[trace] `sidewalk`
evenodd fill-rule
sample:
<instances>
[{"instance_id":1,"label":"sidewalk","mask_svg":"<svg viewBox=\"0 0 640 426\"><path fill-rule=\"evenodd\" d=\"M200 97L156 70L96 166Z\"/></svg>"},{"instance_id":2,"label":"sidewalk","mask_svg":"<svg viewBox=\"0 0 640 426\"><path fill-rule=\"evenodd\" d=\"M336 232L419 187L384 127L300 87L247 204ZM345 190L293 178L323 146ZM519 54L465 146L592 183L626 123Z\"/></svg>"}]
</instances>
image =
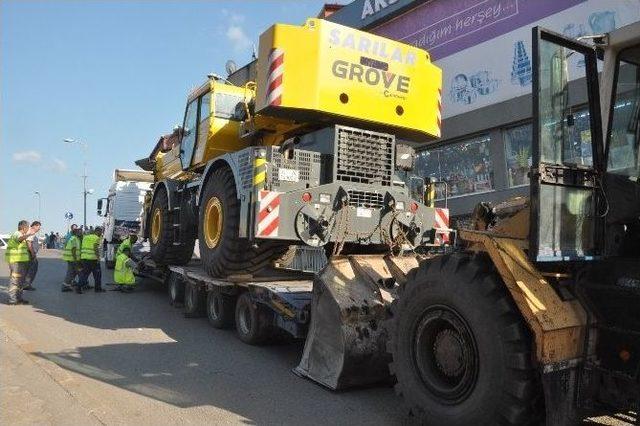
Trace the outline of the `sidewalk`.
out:
<instances>
[{"instance_id":1,"label":"sidewalk","mask_svg":"<svg viewBox=\"0 0 640 426\"><path fill-rule=\"evenodd\" d=\"M0 388L0 424L7 425L25 424L76 425L98 425L102 423L95 417L49 375L2 330L0 330L0 375L1 379Z\"/></svg>"}]
</instances>

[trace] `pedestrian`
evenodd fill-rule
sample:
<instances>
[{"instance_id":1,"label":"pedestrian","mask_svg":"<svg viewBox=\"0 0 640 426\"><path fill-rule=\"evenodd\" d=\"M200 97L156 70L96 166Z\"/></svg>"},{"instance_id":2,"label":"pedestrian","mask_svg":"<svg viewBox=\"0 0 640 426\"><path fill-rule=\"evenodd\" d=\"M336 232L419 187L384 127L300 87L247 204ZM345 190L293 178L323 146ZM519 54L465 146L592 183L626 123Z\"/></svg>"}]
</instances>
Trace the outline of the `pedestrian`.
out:
<instances>
[{"instance_id":1,"label":"pedestrian","mask_svg":"<svg viewBox=\"0 0 640 426\"><path fill-rule=\"evenodd\" d=\"M81 247L80 230L76 227L74 227L72 233L66 241L63 253L63 260L67 262L67 271L62 286L61 291L64 292L71 291L73 288L74 281L78 276L81 269ZM75 284L79 287L79 282Z\"/></svg>"},{"instance_id":2,"label":"pedestrian","mask_svg":"<svg viewBox=\"0 0 640 426\"><path fill-rule=\"evenodd\" d=\"M82 269L80 275L79 284L76 288L77 293L82 293L82 288L88 284L88 278L90 274L93 275L94 284L96 293L104 292L101 285L101 265L99 259L99 247L102 234L102 227L97 227L94 232L83 236L81 244L81 257Z\"/></svg>"},{"instance_id":3,"label":"pedestrian","mask_svg":"<svg viewBox=\"0 0 640 426\"><path fill-rule=\"evenodd\" d=\"M30 227L30 231L34 234L27 238L27 242L30 258L28 269L25 277L24 290L34 291L33 283L35 279L38 269L38 263L37 254L40 248L40 242L37 234L41 228L41 221L33 221Z\"/></svg>"},{"instance_id":4,"label":"pedestrian","mask_svg":"<svg viewBox=\"0 0 640 426\"><path fill-rule=\"evenodd\" d=\"M26 239L32 235L29 224L25 219L18 222L18 230L12 234L7 244L5 255L5 259L9 265L10 274L9 291L9 305L28 304L28 301L22 298L22 293L25 276L27 272L28 265L30 258L29 251Z\"/></svg>"},{"instance_id":5,"label":"pedestrian","mask_svg":"<svg viewBox=\"0 0 640 426\"><path fill-rule=\"evenodd\" d=\"M56 231L55 246L54 248L58 249L62 248L61 243L61 237L58 231L57 233Z\"/></svg>"},{"instance_id":6,"label":"pedestrian","mask_svg":"<svg viewBox=\"0 0 640 426\"><path fill-rule=\"evenodd\" d=\"M48 244L49 234L47 233L46 232L43 238L42 245L43 250L47 248L48 248Z\"/></svg>"},{"instance_id":7,"label":"pedestrian","mask_svg":"<svg viewBox=\"0 0 640 426\"><path fill-rule=\"evenodd\" d=\"M131 251L130 247L125 247L122 251L117 254L114 272L114 280L118 290L125 292L131 292L134 290L136 283L136 278L134 274L134 268L135 264L131 256Z\"/></svg>"},{"instance_id":8,"label":"pedestrian","mask_svg":"<svg viewBox=\"0 0 640 426\"><path fill-rule=\"evenodd\" d=\"M53 249L57 248L56 245L56 234L52 232L50 238L50 248Z\"/></svg>"}]
</instances>

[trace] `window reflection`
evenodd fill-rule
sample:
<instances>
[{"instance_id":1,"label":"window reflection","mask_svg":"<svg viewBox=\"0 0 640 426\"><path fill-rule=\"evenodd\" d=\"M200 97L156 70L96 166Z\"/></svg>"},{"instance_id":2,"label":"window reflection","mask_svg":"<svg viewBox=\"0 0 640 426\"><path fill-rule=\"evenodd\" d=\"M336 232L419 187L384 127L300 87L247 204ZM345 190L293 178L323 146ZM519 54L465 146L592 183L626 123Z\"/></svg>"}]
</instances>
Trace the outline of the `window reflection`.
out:
<instances>
[{"instance_id":1,"label":"window reflection","mask_svg":"<svg viewBox=\"0 0 640 426\"><path fill-rule=\"evenodd\" d=\"M529 184L529 180L528 173L532 164L532 124L528 124L505 129L504 134L508 185L511 187Z\"/></svg>"},{"instance_id":2,"label":"window reflection","mask_svg":"<svg viewBox=\"0 0 640 426\"><path fill-rule=\"evenodd\" d=\"M418 176L433 178L438 181L443 181L447 183L449 196L458 196L494 190L494 177L493 166L490 155L489 146L491 139L487 134L476 138L448 145L441 148L422 151L418 155L415 172ZM445 185L437 185L436 190L436 197L440 199L444 198Z\"/></svg>"}]
</instances>

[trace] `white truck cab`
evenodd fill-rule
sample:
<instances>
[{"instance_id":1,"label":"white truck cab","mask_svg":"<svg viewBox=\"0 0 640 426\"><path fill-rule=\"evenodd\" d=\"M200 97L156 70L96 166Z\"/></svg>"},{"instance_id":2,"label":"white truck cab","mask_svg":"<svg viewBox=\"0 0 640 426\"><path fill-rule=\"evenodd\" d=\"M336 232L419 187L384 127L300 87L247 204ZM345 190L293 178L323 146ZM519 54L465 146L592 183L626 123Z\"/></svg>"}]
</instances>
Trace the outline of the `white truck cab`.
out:
<instances>
[{"instance_id":1,"label":"white truck cab","mask_svg":"<svg viewBox=\"0 0 640 426\"><path fill-rule=\"evenodd\" d=\"M115 265L115 253L118 246L129 234L140 232L143 207L146 194L151 190L153 179L153 174L142 170L131 170L115 169L114 178L107 197L97 200L97 215L104 217L103 251L107 268L112 269Z\"/></svg>"}]
</instances>

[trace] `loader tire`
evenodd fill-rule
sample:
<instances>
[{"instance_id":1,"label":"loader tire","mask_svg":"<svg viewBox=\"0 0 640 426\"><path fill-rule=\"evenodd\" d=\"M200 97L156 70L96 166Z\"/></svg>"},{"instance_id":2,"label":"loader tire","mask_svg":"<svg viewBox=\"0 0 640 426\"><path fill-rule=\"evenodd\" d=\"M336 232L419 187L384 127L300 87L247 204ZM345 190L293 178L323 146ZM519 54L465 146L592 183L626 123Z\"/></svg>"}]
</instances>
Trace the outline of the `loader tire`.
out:
<instances>
[{"instance_id":1,"label":"loader tire","mask_svg":"<svg viewBox=\"0 0 640 426\"><path fill-rule=\"evenodd\" d=\"M204 316L206 300L206 292L198 285L190 281L186 281L184 287L184 315L188 318L196 318Z\"/></svg>"},{"instance_id":2,"label":"loader tire","mask_svg":"<svg viewBox=\"0 0 640 426\"><path fill-rule=\"evenodd\" d=\"M501 279L487 256L455 253L423 262L409 274L408 280L391 306L392 317L387 326L389 334L388 348L393 358L390 369L397 379L396 390L403 397L409 408L410 420L418 424L449 425L539 424L544 413L544 405L540 380L533 364L532 337Z\"/></svg>"},{"instance_id":3,"label":"loader tire","mask_svg":"<svg viewBox=\"0 0 640 426\"><path fill-rule=\"evenodd\" d=\"M181 276L171 271L167 281L167 289L169 296L171 306L175 306L182 305L184 301L184 292L185 286L184 281Z\"/></svg>"},{"instance_id":4,"label":"loader tire","mask_svg":"<svg viewBox=\"0 0 640 426\"><path fill-rule=\"evenodd\" d=\"M247 239L239 237L240 208L240 202L237 197L235 181L232 171L225 166L214 171L207 180L200 205L199 214L199 241L201 258L206 272L213 277L223 278L232 275L254 273L269 266L288 249L288 245L273 241L260 242L257 246L251 243Z\"/></svg>"},{"instance_id":5,"label":"loader tire","mask_svg":"<svg viewBox=\"0 0 640 426\"><path fill-rule=\"evenodd\" d=\"M191 260L193 253L195 242L195 236L194 227L189 224L185 224L181 226L180 239L176 241L171 218L172 216L169 210L168 203L168 196L166 190L163 188L158 191L152 205L150 220L150 224L151 228L149 233L150 251L152 257L157 263L165 265L185 265Z\"/></svg>"},{"instance_id":6,"label":"loader tire","mask_svg":"<svg viewBox=\"0 0 640 426\"><path fill-rule=\"evenodd\" d=\"M207 316L211 325L215 328L220 329L226 329L234 325L235 311L235 297L230 295L224 294L219 289L215 289L207 293L207 307L206 305Z\"/></svg>"},{"instance_id":7,"label":"loader tire","mask_svg":"<svg viewBox=\"0 0 640 426\"><path fill-rule=\"evenodd\" d=\"M252 345L259 345L264 343L273 335L269 313L253 302L249 293L244 291L238 298L235 310L235 317L236 329L239 339L245 343Z\"/></svg>"}]
</instances>

